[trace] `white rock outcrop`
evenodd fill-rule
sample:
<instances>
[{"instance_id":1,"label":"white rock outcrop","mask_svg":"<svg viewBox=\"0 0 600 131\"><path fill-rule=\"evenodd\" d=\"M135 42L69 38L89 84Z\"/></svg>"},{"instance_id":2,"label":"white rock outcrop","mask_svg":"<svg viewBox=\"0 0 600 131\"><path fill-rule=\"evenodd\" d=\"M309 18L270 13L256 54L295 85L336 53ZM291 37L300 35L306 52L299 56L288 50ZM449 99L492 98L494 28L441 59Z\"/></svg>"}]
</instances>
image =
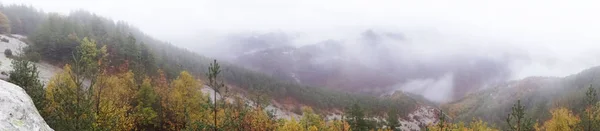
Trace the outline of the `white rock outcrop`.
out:
<instances>
[{"instance_id":1,"label":"white rock outcrop","mask_svg":"<svg viewBox=\"0 0 600 131\"><path fill-rule=\"evenodd\" d=\"M436 112L438 111L434 108L429 106L419 106L415 111L409 114L407 119L400 119L400 125L401 123L400 129L404 131L420 131L420 126L424 126L437 123L438 118Z\"/></svg>"},{"instance_id":2,"label":"white rock outcrop","mask_svg":"<svg viewBox=\"0 0 600 131\"><path fill-rule=\"evenodd\" d=\"M0 130L8 130L13 131L17 130L22 131L54 131L46 123L40 115L37 110L32 100L21 87L5 81L0 80Z\"/></svg>"}]
</instances>

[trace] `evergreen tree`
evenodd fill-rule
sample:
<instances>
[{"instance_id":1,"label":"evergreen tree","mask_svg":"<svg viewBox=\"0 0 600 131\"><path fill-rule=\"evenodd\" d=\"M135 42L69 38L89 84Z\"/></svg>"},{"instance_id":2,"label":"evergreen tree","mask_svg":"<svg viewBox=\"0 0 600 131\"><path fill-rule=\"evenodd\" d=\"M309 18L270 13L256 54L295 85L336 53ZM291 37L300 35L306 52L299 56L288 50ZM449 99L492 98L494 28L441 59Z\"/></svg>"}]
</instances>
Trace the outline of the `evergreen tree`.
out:
<instances>
[{"instance_id":1,"label":"evergreen tree","mask_svg":"<svg viewBox=\"0 0 600 131\"><path fill-rule=\"evenodd\" d=\"M597 103L598 101L597 93L595 89L595 88L591 87L593 86L591 84L586 92L586 97L585 101L586 107L590 107Z\"/></svg>"},{"instance_id":2,"label":"evergreen tree","mask_svg":"<svg viewBox=\"0 0 600 131\"><path fill-rule=\"evenodd\" d=\"M216 60L214 60L210 65L208 68L209 73L208 71L207 75L209 80L208 86L212 88L214 90L213 103L213 114L214 116L213 127L215 131L218 129L217 114L218 110L217 105L217 95L215 94L221 93L220 89L224 87L224 85L222 81L219 82L217 79L218 78L221 71L220 69L220 65L218 64Z\"/></svg>"},{"instance_id":3,"label":"evergreen tree","mask_svg":"<svg viewBox=\"0 0 600 131\"><path fill-rule=\"evenodd\" d=\"M581 118L580 128L581 127L582 127L584 131L591 131L594 129L600 128L594 123L599 123L600 121L595 120L597 119L597 118L595 106L594 106L598 101L596 90L590 85L588 89L585 94L586 96L584 102L585 100L585 107L583 110L583 114Z\"/></svg>"},{"instance_id":4,"label":"evergreen tree","mask_svg":"<svg viewBox=\"0 0 600 131\"><path fill-rule=\"evenodd\" d=\"M391 108L388 112L387 124L388 128L393 130L395 131L399 130L396 128L400 126L400 124L398 120L398 112L396 110L392 109Z\"/></svg>"},{"instance_id":5,"label":"evergreen tree","mask_svg":"<svg viewBox=\"0 0 600 131\"><path fill-rule=\"evenodd\" d=\"M27 94L31 97L33 101L35 106L40 110L44 107L44 98L45 92L42 84L39 79L39 72L36 67L34 63L24 60L12 60L12 69L9 74L9 79L8 81L21 87L25 90Z\"/></svg>"},{"instance_id":6,"label":"evergreen tree","mask_svg":"<svg viewBox=\"0 0 600 131\"><path fill-rule=\"evenodd\" d=\"M156 124L157 113L156 111L153 107L157 101L158 97L154 89L150 83L152 81L148 78L145 78L140 88L136 94L137 104L137 106L135 107L138 126L138 129L148 130L153 128Z\"/></svg>"},{"instance_id":7,"label":"evergreen tree","mask_svg":"<svg viewBox=\"0 0 600 131\"><path fill-rule=\"evenodd\" d=\"M526 118L525 110L524 106L521 105L521 101L519 99L516 104L514 104L512 108L511 113L509 113L506 119L507 125L508 123L509 129L511 131L532 131L534 130L533 123L534 125L534 121L532 119L528 118Z\"/></svg>"},{"instance_id":8,"label":"evergreen tree","mask_svg":"<svg viewBox=\"0 0 600 131\"><path fill-rule=\"evenodd\" d=\"M438 115L438 120L439 118L437 126L438 127L440 131L444 131L449 129L445 128L447 127L447 123L445 115L443 112L443 110L440 110L439 114Z\"/></svg>"},{"instance_id":9,"label":"evergreen tree","mask_svg":"<svg viewBox=\"0 0 600 131\"><path fill-rule=\"evenodd\" d=\"M348 111L344 114L348 115L346 120L350 125L352 129L356 130L363 131L368 129L367 120L366 122L365 117L364 110L356 103L345 110Z\"/></svg>"}]
</instances>

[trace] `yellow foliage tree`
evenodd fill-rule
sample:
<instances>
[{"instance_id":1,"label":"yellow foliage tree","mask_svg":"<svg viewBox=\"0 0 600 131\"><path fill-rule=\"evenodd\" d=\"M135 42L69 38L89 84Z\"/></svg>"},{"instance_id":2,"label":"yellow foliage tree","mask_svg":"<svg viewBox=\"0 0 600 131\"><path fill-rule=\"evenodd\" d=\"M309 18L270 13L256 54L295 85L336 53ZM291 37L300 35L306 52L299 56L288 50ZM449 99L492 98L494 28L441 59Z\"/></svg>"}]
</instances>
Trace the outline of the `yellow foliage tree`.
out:
<instances>
[{"instance_id":1,"label":"yellow foliage tree","mask_svg":"<svg viewBox=\"0 0 600 131\"><path fill-rule=\"evenodd\" d=\"M1 12L0 13L0 34L10 34L11 30L10 21L6 15Z\"/></svg>"},{"instance_id":2,"label":"yellow foliage tree","mask_svg":"<svg viewBox=\"0 0 600 131\"><path fill-rule=\"evenodd\" d=\"M329 122L328 121L327 130L330 131L350 131L350 125L345 121L337 120L333 120Z\"/></svg>"},{"instance_id":3,"label":"yellow foliage tree","mask_svg":"<svg viewBox=\"0 0 600 131\"><path fill-rule=\"evenodd\" d=\"M276 125L269 117L265 111L260 108L258 108L250 111L250 115L247 115L246 117L249 124L250 128L246 130L257 131L271 130L275 129Z\"/></svg>"},{"instance_id":4,"label":"yellow foliage tree","mask_svg":"<svg viewBox=\"0 0 600 131\"><path fill-rule=\"evenodd\" d=\"M304 127L303 129L299 122L295 120L295 118L290 119L292 120L284 120L283 124L280 126L279 126L277 130L280 131L304 131Z\"/></svg>"},{"instance_id":5,"label":"yellow foliage tree","mask_svg":"<svg viewBox=\"0 0 600 131\"><path fill-rule=\"evenodd\" d=\"M443 131L497 131L499 130L488 126L488 124L480 119L475 119L471 122L470 122L469 126L465 126L467 125L462 122L457 123L459 124L453 123L448 123L444 124L444 128ZM431 131L438 131L442 130L440 126L438 125L429 125L431 126L427 126L427 129Z\"/></svg>"},{"instance_id":6,"label":"yellow foliage tree","mask_svg":"<svg viewBox=\"0 0 600 131\"><path fill-rule=\"evenodd\" d=\"M93 116L91 114L91 109L88 108L88 103L87 99L83 99L87 93L84 92L79 89L80 87L77 85L70 65L64 65L63 72L56 75L50 80L46 88L46 92L45 99L47 103L43 110L45 119L51 127L57 130L87 130L91 129L93 120Z\"/></svg>"},{"instance_id":7,"label":"yellow foliage tree","mask_svg":"<svg viewBox=\"0 0 600 131\"><path fill-rule=\"evenodd\" d=\"M313 127L317 129L326 129L324 128L325 123L323 119L317 114L315 114L313 110L309 107L302 107L303 115L300 121L300 123L304 128L308 128L309 130L312 126Z\"/></svg>"},{"instance_id":8,"label":"yellow foliage tree","mask_svg":"<svg viewBox=\"0 0 600 131\"><path fill-rule=\"evenodd\" d=\"M393 131L391 129L387 128L379 128L381 129L377 129L377 131Z\"/></svg>"},{"instance_id":9,"label":"yellow foliage tree","mask_svg":"<svg viewBox=\"0 0 600 131\"><path fill-rule=\"evenodd\" d=\"M173 130L180 130L184 127L186 122L190 122L192 123L197 122L204 123L208 122L206 118L210 117L208 113L207 114L208 107L204 106L208 101L208 97L204 95L201 91L202 86L201 82L196 80L192 75L185 71L181 72L179 77L172 82L172 89L169 94L168 99L168 104L167 108L174 113L174 120L170 124Z\"/></svg>"},{"instance_id":10,"label":"yellow foliage tree","mask_svg":"<svg viewBox=\"0 0 600 131\"><path fill-rule=\"evenodd\" d=\"M543 128L547 131L570 131L575 130L576 126L579 122L579 118L574 115L571 111L563 107L560 107L560 108L552 110L551 112L552 116L552 118L544 123Z\"/></svg>"},{"instance_id":11,"label":"yellow foliage tree","mask_svg":"<svg viewBox=\"0 0 600 131\"><path fill-rule=\"evenodd\" d=\"M498 129L494 129L494 128L488 126L488 124L480 119L475 119L469 124L471 129L477 131L498 131Z\"/></svg>"},{"instance_id":12,"label":"yellow foliage tree","mask_svg":"<svg viewBox=\"0 0 600 131\"><path fill-rule=\"evenodd\" d=\"M450 130L455 131L470 131L471 129L469 127L465 126L466 125L462 122L457 123L459 124L452 124L452 129Z\"/></svg>"},{"instance_id":13,"label":"yellow foliage tree","mask_svg":"<svg viewBox=\"0 0 600 131\"><path fill-rule=\"evenodd\" d=\"M129 130L133 129L134 125L134 117L131 116L129 112L133 109L131 105L135 92L136 84L134 78L134 74L131 72L124 73L110 76L105 74L98 76L97 82L94 86L95 91L94 92L96 111L96 119L95 126L101 129L112 130Z\"/></svg>"}]
</instances>

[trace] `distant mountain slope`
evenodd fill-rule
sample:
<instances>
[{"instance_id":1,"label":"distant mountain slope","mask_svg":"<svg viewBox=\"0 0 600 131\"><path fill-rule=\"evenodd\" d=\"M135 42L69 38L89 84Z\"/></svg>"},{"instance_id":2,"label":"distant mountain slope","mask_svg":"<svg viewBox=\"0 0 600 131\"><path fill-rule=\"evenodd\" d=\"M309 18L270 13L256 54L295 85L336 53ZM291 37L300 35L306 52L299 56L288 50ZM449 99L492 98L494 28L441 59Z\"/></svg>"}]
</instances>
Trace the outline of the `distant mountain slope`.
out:
<instances>
[{"instance_id":1,"label":"distant mountain slope","mask_svg":"<svg viewBox=\"0 0 600 131\"><path fill-rule=\"evenodd\" d=\"M550 118L549 110L556 107L567 107L576 114L582 113L583 105L583 99L585 96L585 92L590 85L598 91L600 88L600 66L588 69L576 74L565 77L531 77L521 80L513 81L503 84L495 85L479 91L469 94L462 99L456 101L442 106L455 121L468 121L474 118L481 118L502 127L506 126L504 121L512 106L517 100L521 100L521 103L525 105L526 113L533 118L537 118L540 123Z\"/></svg>"},{"instance_id":2,"label":"distant mountain slope","mask_svg":"<svg viewBox=\"0 0 600 131\"><path fill-rule=\"evenodd\" d=\"M379 95L391 93L396 90L402 90L431 97L427 95L435 93L427 90L438 90L442 88L448 88L449 94L437 93L445 97L430 99L440 102L461 98L465 93L476 90L483 85L506 81L510 74L507 60L509 56L491 57L495 55L491 51L481 56L475 51L461 52L457 53L453 51L429 53L436 51L432 49L444 50L438 47L452 46L443 44L453 39L434 36L420 36L421 34L406 35L399 31L365 30L355 35L342 39L325 39L312 43L294 43L299 39L292 33L278 32L239 34L224 37L222 41L217 42L221 50L227 54L214 54L214 55L238 65L282 79L308 85L346 91ZM440 84L443 80L448 82ZM202 50L196 51L202 53ZM448 80L444 80L447 76Z\"/></svg>"}]
</instances>

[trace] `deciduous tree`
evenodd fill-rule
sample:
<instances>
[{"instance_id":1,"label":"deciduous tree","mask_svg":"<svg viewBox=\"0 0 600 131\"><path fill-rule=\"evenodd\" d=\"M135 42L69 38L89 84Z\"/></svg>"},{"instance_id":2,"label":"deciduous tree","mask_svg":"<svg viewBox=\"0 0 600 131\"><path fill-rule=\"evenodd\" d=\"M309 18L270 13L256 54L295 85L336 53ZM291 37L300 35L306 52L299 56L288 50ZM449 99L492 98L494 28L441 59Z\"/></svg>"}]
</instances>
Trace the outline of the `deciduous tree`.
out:
<instances>
[{"instance_id":1,"label":"deciduous tree","mask_svg":"<svg viewBox=\"0 0 600 131\"><path fill-rule=\"evenodd\" d=\"M11 30L10 21L6 15L4 13L0 12L0 34L7 34L11 33Z\"/></svg>"},{"instance_id":2,"label":"deciduous tree","mask_svg":"<svg viewBox=\"0 0 600 131\"><path fill-rule=\"evenodd\" d=\"M186 71L182 71L177 79L173 80L172 85L172 89L169 95L169 104L168 108L174 113L174 120L171 124L175 130L181 130L185 126L186 122L192 122L190 123L199 122L205 123L209 122L203 118L209 118L208 113L206 113L208 107L205 106L208 99L200 90L202 88L202 84Z\"/></svg>"},{"instance_id":3,"label":"deciduous tree","mask_svg":"<svg viewBox=\"0 0 600 131\"><path fill-rule=\"evenodd\" d=\"M78 86L73 78L73 73L69 65L65 65L62 72L54 76L50 81L47 87L45 96L47 104L44 109L46 116L44 116L45 119L50 126L52 128L56 130L91 130L93 126L94 115L91 112L91 106L87 99L79 99L78 95L79 96L87 95L83 92L79 92Z\"/></svg>"},{"instance_id":4,"label":"deciduous tree","mask_svg":"<svg viewBox=\"0 0 600 131\"><path fill-rule=\"evenodd\" d=\"M300 123L304 128L309 129L311 128L322 129L320 130L325 129L325 123L323 119L317 114L316 115L312 109L313 108L308 107L304 106L306 107L302 107L302 117L300 121Z\"/></svg>"},{"instance_id":5,"label":"deciduous tree","mask_svg":"<svg viewBox=\"0 0 600 131\"><path fill-rule=\"evenodd\" d=\"M547 131L572 131L576 129L576 127L580 120L569 110L563 107L560 107L560 108L552 110L551 113L552 114L552 118L544 123L543 128Z\"/></svg>"}]
</instances>

